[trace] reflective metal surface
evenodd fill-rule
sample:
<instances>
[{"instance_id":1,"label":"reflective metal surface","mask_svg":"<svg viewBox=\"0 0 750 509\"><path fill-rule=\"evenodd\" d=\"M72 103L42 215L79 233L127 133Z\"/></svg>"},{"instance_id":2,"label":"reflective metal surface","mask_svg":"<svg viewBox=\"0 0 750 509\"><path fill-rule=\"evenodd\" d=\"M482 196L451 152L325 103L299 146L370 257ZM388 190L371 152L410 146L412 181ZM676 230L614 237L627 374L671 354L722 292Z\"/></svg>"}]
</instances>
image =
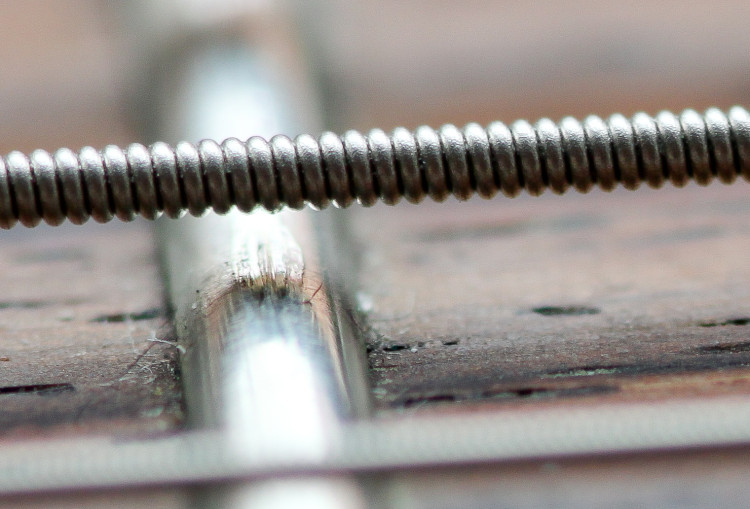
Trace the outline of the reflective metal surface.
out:
<instances>
[{"instance_id":1,"label":"reflective metal surface","mask_svg":"<svg viewBox=\"0 0 750 509\"><path fill-rule=\"evenodd\" d=\"M557 124L544 118L533 126L522 119L509 127L497 121L485 128L469 123L462 131L449 124L437 130L422 126L413 133L399 127L389 136L377 128L365 135L350 130L341 137L327 132L317 138L302 134L294 140L280 133L268 140L256 135L245 141L230 137L222 143L206 139L196 145L182 141L173 148L162 142L148 148L136 143L124 149L110 145L100 153L88 146L77 155L65 148L52 155L40 149L27 156L13 151L0 162L0 227L10 228L18 221L31 228L43 219L52 226L67 218L80 224L90 216L103 223L115 216L122 220L132 220L137 213L152 220L162 211L175 218L187 210L197 216L210 208L222 215L234 206L245 212L260 206L273 211L285 206L300 210L306 203L320 210L332 202L341 208L355 201L370 206L378 200L394 205L403 197L416 204L427 196L441 202L451 194L464 201L476 193L487 199L499 192L513 197L523 189L535 196L547 189L563 194L571 186L584 193L596 185L608 191L620 184L634 190L643 182L658 188L667 180L680 187L692 179L705 186L715 178L730 184L739 174L750 180L750 113L737 105L726 114L713 107L702 116L690 109L678 115L663 111L653 118L640 112L630 120L615 114L605 121L593 115L581 122L569 117ZM247 119L267 106L228 91L226 82L215 94L225 94L218 103L197 109L209 116L225 114L229 103ZM258 84L232 68L228 76L257 96ZM274 133L267 124L247 133ZM231 53L216 58L237 58Z\"/></svg>"},{"instance_id":2,"label":"reflective metal surface","mask_svg":"<svg viewBox=\"0 0 750 509\"><path fill-rule=\"evenodd\" d=\"M210 204L216 212L226 213L235 201L241 208L223 216L209 214L199 218L165 219L157 224L175 326L183 350L182 365L188 423L195 429L218 429L221 443L216 445L241 461L318 462L329 456L338 441L342 423L368 409L363 369L344 366L344 341L363 352L354 362L362 362L364 349L358 338L340 336L329 306L329 296L316 264L316 246L308 218L298 212L244 214L255 202L253 188L286 180L272 172L276 154L294 152L294 146L281 140L248 153L259 138L252 138L246 145L233 138L221 146L211 141L178 144L174 153L163 143L151 147L157 157L138 159L147 149L130 147L125 168L145 170L134 179L136 190L148 189L152 199L133 200L150 208L164 207L179 216L185 203L192 214L201 215ZM169 137L194 139L221 135L242 121L245 132L265 134L278 130L288 132L307 127L290 120L297 117L283 91L289 89L284 77L273 73L270 63L258 57L261 47L241 49L231 43L210 41L186 48L186 60L198 59L200 68L212 68L211 74L185 72L178 88L184 93L182 102L172 99L174 110L157 119L156 130ZM358 485L346 476L320 477L267 482L231 483L196 492L196 504L207 507L356 507L362 503ZM172 201L164 200L159 182L166 182ZM249 172L249 166L272 170L265 176ZM155 165L133 163L133 153L140 162L155 161Z\"/></svg>"}]
</instances>

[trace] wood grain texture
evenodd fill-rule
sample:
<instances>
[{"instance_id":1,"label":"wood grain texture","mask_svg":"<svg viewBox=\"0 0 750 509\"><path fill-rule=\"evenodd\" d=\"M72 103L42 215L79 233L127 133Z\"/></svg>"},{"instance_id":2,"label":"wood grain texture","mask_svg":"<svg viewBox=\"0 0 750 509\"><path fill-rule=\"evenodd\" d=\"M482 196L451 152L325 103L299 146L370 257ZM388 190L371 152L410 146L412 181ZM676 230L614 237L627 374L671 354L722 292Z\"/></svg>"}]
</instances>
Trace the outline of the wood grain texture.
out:
<instances>
[{"instance_id":1,"label":"wood grain texture","mask_svg":"<svg viewBox=\"0 0 750 509\"><path fill-rule=\"evenodd\" d=\"M750 323L750 267L745 260L750 244L746 182L734 185L639 191L557 196L441 204L353 210L351 217L352 244L359 248L359 287L360 324L369 340L373 393L381 409L423 411L441 403L462 402L464 410L477 403L497 405L580 404L594 400L635 400L750 392L748 334ZM455 406L441 405L439 411L456 411Z\"/></svg>"},{"instance_id":2,"label":"wood grain texture","mask_svg":"<svg viewBox=\"0 0 750 509\"><path fill-rule=\"evenodd\" d=\"M181 390L175 374L176 347L162 342L175 340L162 302L162 285L150 228L144 223L128 224L42 227L32 230L19 228L4 232L0 238L0 402L0 437L17 438L50 433L126 433L161 432L178 426L181 421Z\"/></svg>"}]
</instances>

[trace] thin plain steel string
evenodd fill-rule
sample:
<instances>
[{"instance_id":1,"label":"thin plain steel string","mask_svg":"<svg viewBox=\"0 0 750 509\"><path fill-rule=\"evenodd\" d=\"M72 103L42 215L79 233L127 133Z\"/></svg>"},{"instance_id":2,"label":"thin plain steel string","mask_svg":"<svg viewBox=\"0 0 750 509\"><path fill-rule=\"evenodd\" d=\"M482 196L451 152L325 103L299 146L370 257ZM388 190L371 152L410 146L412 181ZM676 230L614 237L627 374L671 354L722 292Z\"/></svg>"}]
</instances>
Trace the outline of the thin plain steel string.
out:
<instances>
[{"instance_id":1,"label":"thin plain steel string","mask_svg":"<svg viewBox=\"0 0 750 509\"><path fill-rule=\"evenodd\" d=\"M595 454L631 453L732 446L747 446L750 442L750 401L747 397L728 396L700 401L676 400L657 405L644 402L561 409L538 409L523 413L501 411L444 417L440 419L408 418L346 424L339 430L340 444L319 460L286 460L270 455L262 442L256 443L257 449L238 452L226 439L226 433L211 431L190 431L176 435L135 441L94 438L48 440L37 444L25 443L5 444L0 460L0 494L40 493L44 491L158 485L182 486L192 482L206 483L232 479L265 478L276 475L358 472L364 474L383 471L534 459L550 459Z\"/></svg>"},{"instance_id":2,"label":"thin plain steel string","mask_svg":"<svg viewBox=\"0 0 750 509\"><path fill-rule=\"evenodd\" d=\"M403 198L415 204L428 197L441 202L451 194L462 201L476 194L489 199L499 192L511 198L523 190L535 196L548 189L561 194L571 187L583 193L596 186L609 191L619 184L634 190L643 182L656 189L668 181L682 187L691 179L704 186L715 178L730 184L739 175L750 181L750 113L739 105L725 113L713 107L701 115L690 109L678 115L664 111L653 117L641 112L629 119L616 113L606 120L591 115L581 122L569 116L557 124L546 118L533 125L521 119L509 126L497 121L484 128L472 122L461 130L448 124L436 130L422 126L413 132L399 127L389 135L377 128L365 135L351 130L341 136L327 132L316 138L302 134L294 140L280 134L268 141L256 136L244 142L232 137L223 142L204 140L196 144L182 142L173 147L159 141L149 147L135 143L124 149L110 144L101 151L86 146L77 153L63 147L53 154L37 149L28 156L15 150L0 160L0 228L10 228L18 222L30 228L43 221L55 226L67 219L78 225L90 219L105 223L115 217L128 222L138 214L151 220L163 212L175 218L187 211L198 216L210 208L224 214L233 206L245 212L260 206L272 211L284 206L301 209L305 204L321 209L332 203L343 208L355 202L368 206L379 200L391 205Z\"/></svg>"}]
</instances>

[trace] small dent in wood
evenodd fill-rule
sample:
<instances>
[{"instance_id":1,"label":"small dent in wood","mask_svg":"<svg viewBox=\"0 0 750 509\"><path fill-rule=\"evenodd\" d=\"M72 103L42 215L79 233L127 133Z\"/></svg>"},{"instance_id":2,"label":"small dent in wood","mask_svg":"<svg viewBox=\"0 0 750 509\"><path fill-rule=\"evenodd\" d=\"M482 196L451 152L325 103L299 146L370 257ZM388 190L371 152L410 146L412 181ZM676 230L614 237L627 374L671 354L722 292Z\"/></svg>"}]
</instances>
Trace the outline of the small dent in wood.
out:
<instances>
[{"instance_id":1,"label":"small dent in wood","mask_svg":"<svg viewBox=\"0 0 750 509\"><path fill-rule=\"evenodd\" d=\"M393 402L393 406L409 408L430 404L451 403L466 401L477 401L489 399L516 400L577 397L608 394L619 391L619 387L615 385L584 385L586 386L566 387L526 386L515 388L506 388L487 390L477 393L465 392L425 394L412 395L403 400Z\"/></svg>"},{"instance_id":2,"label":"small dent in wood","mask_svg":"<svg viewBox=\"0 0 750 509\"><path fill-rule=\"evenodd\" d=\"M535 313L544 316L575 316L599 314L601 310L595 307L581 306L542 306L531 309Z\"/></svg>"},{"instance_id":3,"label":"small dent in wood","mask_svg":"<svg viewBox=\"0 0 750 509\"><path fill-rule=\"evenodd\" d=\"M25 385L0 387L0 395L22 394L26 394L49 395L66 392L71 392L75 390L74 385L67 383L57 383L55 384L41 384Z\"/></svg>"},{"instance_id":4,"label":"small dent in wood","mask_svg":"<svg viewBox=\"0 0 750 509\"><path fill-rule=\"evenodd\" d=\"M699 324L699 326L704 327L731 326L729 325L738 326L744 326L750 324L750 317L742 317L740 318L735 318L726 320L722 322L704 322Z\"/></svg>"},{"instance_id":5,"label":"small dent in wood","mask_svg":"<svg viewBox=\"0 0 750 509\"><path fill-rule=\"evenodd\" d=\"M407 350L411 347L407 344L396 343L392 343L390 344L384 345L380 348L386 352L394 352L398 351Z\"/></svg>"},{"instance_id":6,"label":"small dent in wood","mask_svg":"<svg viewBox=\"0 0 750 509\"><path fill-rule=\"evenodd\" d=\"M94 323L120 323L128 321L137 321L154 319L162 316L162 308L151 308L139 312L129 313L122 313L107 315L103 315L90 320Z\"/></svg>"},{"instance_id":7,"label":"small dent in wood","mask_svg":"<svg viewBox=\"0 0 750 509\"><path fill-rule=\"evenodd\" d=\"M727 353L735 353L750 352L750 342L742 342L738 343L727 343L701 347L696 350L702 353L718 354Z\"/></svg>"},{"instance_id":8,"label":"small dent in wood","mask_svg":"<svg viewBox=\"0 0 750 509\"><path fill-rule=\"evenodd\" d=\"M570 397L605 394L619 391L619 387L612 385L592 385L590 386L566 387L523 387L509 390L487 391L481 395L485 398L509 398L513 399L536 398L547 398Z\"/></svg>"},{"instance_id":9,"label":"small dent in wood","mask_svg":"<svg viewBox=\"0 0 750 509\"><path fill-rule=\"evenodd\" d=\"M44 301L2 301L0 304L0 310L9 309L38 309L46 307L53 305L53 303Z\"/></svg>"}]
</instances>

